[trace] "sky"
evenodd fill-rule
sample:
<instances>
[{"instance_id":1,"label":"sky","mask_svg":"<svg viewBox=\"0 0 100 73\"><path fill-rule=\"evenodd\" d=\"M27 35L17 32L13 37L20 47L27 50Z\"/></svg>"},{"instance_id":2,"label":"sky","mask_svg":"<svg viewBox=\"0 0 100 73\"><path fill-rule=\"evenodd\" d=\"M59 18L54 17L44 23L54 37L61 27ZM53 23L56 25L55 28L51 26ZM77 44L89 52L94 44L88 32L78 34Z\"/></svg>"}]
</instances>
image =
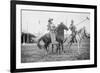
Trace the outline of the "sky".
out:
<instances>
[{"instance_id":1,"label":"sky","mask_svg":"<svg viewBox=\"0 0 100 73\"><path fill-rule=\"evenodd\" d=\"M42 11L28 10L22 10L22 23L21 21L22 27L22 32L26 32L31 33L37 36L43 34L47 33L48 32L47 29L48 20L49 18L53 18L53 22L56 26L61 22L63 22L68 28L70 26L71 22L71 20L74 20L74 24L76 25L77 29L78 30L85 26L86 26L86 30L89 34L90 32L90 20L87 20L82 23L78 25L75 24L77 24L84 20L85 19L87 18L85 17L89 17L90 19L90 13L83 13L69 12L61 12L47 11ZM70 33L70 31L66 32L66 31L63 33L67 34L65 33Z\"/></svg>"}]
</instances>

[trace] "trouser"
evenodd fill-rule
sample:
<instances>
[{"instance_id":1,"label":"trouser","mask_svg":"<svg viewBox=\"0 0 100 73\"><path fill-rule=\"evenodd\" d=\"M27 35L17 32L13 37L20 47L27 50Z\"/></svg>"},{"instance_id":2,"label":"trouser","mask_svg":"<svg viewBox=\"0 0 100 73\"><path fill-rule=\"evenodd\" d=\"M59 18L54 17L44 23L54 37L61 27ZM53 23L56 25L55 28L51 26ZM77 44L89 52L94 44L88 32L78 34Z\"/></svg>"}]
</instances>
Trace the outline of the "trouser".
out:
<instances>
[{"instance_id":1,"label":"trouser","mask_svg":"<svg viewBox=\"0 0 100 73\"><path fill-rule=\"evenodd\" d=\"M73 44L75 42L77 42L75 37L76 33L72 33L72 40Z\"/></svg>"},{"instance_id":2,"label":"trouser","mask_svg":"<svg viewBox=\"0 0 100 73\"><path fill-rule=\"evenodd\" d=\"M56 37L55 33L51 31L50 34L51 38L51 42L54 43L56 43Z\"/></svg>"}]
</instances>

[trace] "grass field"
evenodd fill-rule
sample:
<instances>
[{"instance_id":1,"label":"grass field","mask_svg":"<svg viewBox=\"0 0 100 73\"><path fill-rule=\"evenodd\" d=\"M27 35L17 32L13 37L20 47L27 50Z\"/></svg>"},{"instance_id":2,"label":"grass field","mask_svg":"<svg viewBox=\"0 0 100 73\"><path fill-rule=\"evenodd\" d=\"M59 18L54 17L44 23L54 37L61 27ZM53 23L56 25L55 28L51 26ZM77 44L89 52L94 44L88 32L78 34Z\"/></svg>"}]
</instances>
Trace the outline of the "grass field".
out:
<instances>
[{"instance_id":1,"label":"grass field","mask_svg":"<svg viewBox=\"0 0 100 73\"><path fill-rule=\"evenodd\" d=\"M53 61L63 61L67 60L65 61L70 60L74 60L72 61L77 60L86 60L90 59L90 39L87 39L83 40L79 51L80 53L79 55L78 51L77 44L75 43L72 45L70 49L68 49L68 47L65 43L64 48L64 50L67 52L59 54L55 53L51 53L51 47L49 50L50 53L48 55L44 49L40 49L36 46L38 45L31 44L23 45L21 47L21 61L22 63L37 62Z\"/></svg>"}]
</instances>

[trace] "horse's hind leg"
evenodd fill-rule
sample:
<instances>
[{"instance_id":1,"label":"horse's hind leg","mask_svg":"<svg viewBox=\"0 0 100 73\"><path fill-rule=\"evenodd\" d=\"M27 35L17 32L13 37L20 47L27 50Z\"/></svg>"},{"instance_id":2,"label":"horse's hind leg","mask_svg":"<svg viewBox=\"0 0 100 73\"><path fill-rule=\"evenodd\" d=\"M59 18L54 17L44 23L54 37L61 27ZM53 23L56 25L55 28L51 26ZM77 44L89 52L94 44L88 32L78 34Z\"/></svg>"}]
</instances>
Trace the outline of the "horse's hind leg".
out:
<instances>
[{"instance_id":1,"label":"horse's hind leg","mask_svg":"<svg viewBox=\"0 0 100 73\"><path fill-rule=\"evenodd\" d=\"M66 53L65 52L64 47L62 43L62 52Z\"/></svg>"},{"instance_id":2,"label":"horse's hind leg","mask_svg":"<svg viewBox=\"0 0 100 73\"><path fill-rule=\"evenodd\" d=\"M44 47L44 54L47 55L48 53L46 47Z\"/></svg>"},{"instance_id":3,"label":"horse's hind leg","mask_svg":"<svg viewBox=\"0 0 100 73\"><path fill-rule=\"evenodd\" d=\"M67 50L67 48L70 49L71 43L69 41L67 45L66 44L67 47L66 48ZM66 50L65 51L64 49L64 53L66 53Z\"/></svg>"},{"instance_id":4,"label":"horse's hind leg","mask_svg":"<svg viewBox=\"0 0 100 73\"><path fill-rule=\"evenodd\" d=\"M60 44L57 44L57 49L56 51L59 55L60 53Z\"/></svg>"},{"instance_id":5,"label":"horse's hind leg","mask_svg":"<svg viewBox=\"0 0 100 73\"><path fill-rule=\"evenodd\" d=\"M57 46L56 51L57 55L59 51L59 44L55 45Z\"/></svg>"},{"instance_id":6,"label":"horse's hind leg","mask_svg":"<svg viewBox=\"0 0 100 73\"><path fill-rule=\"evenodd\" d=\"M78 54L80 54L80 42L78 42Z\"/></svg>"},{"instance_id":7,"label":"horse's hind leg","mask_svg":"<svg viewBox=\"0 0 100 73\"><path fill-rule=\"evenodd\" d=\"M49 45L45 45L44 47L47 53L47 55L49 51L48 46Z\"/></svg>"},{"instance_id":8,"label":"horse's hind leg","mask_svg":"<svg viewBox=\"0 0 100 73\"><path fill-rule=\"evenodd\" d=\"M73 42L69 43L69 50L70 48L72 44L72 43Z\"/></svg>"},{"instance_id":9,"label":"horse's hind leg","mask_svg":"<svg viewBox=\"0 0 100 73\"><path fill-rule=\"evenodd\" d=\"M62 44L59 44L59 53L60 55L63 50Z\"/></svg>"}]
</instances>

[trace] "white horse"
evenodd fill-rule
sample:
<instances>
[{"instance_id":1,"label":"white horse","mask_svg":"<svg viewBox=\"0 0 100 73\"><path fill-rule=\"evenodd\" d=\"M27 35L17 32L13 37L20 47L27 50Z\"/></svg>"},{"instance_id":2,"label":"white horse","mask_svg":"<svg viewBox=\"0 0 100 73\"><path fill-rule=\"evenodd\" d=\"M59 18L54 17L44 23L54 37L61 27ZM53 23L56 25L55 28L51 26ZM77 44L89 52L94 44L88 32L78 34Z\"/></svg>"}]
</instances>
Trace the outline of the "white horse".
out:
<instances>
[{"instance_id":1,"label":"white horse","mask_svg":"<svg viewBox=\"0 0 100 73\"><path fill-rule=\"evenodd\" d=\"M68 44L70 50L71 45L75 42L77 43L78 47L78 52L80 55L80 50L79 50L81 46L81 42L85 37L88 38L86 31L86 28L85 27L81 28L78 32L77 30L76 33L74 40L72 37L72 35L71 35L67 38L66 39L64 42L67 40L67 44ZM73 43L73 41L74 41L74 42Z\"/></svg>"}]
</instances>

